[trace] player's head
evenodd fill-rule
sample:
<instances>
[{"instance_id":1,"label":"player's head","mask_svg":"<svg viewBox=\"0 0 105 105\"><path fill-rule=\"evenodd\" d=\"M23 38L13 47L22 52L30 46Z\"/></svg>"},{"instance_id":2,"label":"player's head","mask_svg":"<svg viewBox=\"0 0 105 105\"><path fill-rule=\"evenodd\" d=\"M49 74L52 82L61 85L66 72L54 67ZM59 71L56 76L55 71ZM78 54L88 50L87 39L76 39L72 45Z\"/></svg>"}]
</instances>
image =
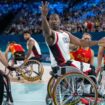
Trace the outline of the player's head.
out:
<instances>
[{"instance_id":1,"label":"player's head","mask_svg":"<svg viewBox=\"0 0 105 105\"><path fill-rule=\"evenodd\" d=\"M82 39L89 41L91 41L92 37L89 33L84 33L82 37Z\"/></svg>"},{"instance_id":2,"label":"player's head","mask_svg":"<svg viewBox=\"0 0 105 105\"><path fill-rule=\"evenodd\" d=\"M50 27L54 30L58 30L60 25L60 20L59 15L55 14L51 14L49 18L49 23Z\"/></svg>"},{"instance_id":3,"label":"player's head","mask_svg":"<svg viewBox=\"0 0 105 105\"><path fill-rule=\"evenodd\" d=\"M27 31L26 31L23 33L24 37L25 40L29 40L31 36L31 34Z\"/></svg>"},{"instance_id":4,"label":"player's head","mask_svg":"<svg viewBox=\"0 0 105 105\"><path fill-rule=\"evenodd\" d=\"M16 44L16 42L14 41L10 41L9 43L8 41L8 45Z\"/></svg>"}]
</instances>

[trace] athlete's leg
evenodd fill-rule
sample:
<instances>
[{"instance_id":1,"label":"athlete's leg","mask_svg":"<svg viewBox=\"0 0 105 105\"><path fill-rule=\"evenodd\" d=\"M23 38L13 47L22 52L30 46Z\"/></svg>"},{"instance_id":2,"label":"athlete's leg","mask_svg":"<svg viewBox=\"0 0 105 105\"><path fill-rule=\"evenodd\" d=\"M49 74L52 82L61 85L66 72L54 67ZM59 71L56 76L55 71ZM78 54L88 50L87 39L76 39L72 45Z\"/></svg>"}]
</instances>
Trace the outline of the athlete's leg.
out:
<instances>
[{"instance_id":1,"label":"athlete's leg","mask_svg":"<svg viewBox=\"0 0 105 105\"><path fill-rule=\"evenodd\" d=\"M7 75L3 74L4 79L6 80L5 84L7 92L8 96L7 94L8 98L7 96L7 101L9 101L13 103L13 100L11 92L11 86L9 77Z\"/></svg>"}]
</instances>

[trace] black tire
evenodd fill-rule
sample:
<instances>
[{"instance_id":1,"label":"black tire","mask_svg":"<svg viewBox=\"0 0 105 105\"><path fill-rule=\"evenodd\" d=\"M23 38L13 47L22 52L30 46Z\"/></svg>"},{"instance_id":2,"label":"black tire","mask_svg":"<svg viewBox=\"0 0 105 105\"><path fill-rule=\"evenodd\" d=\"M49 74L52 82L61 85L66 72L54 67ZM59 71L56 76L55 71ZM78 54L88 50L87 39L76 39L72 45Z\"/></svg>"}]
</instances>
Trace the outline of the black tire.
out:
<instances>
[{"instance_id":1,"label":"black tire","mask_svg":"<svg viewBox=\"0 0 105 105\"><path fill-rule=\"evenodd\" d=\"M2 105L3 99L4 89L4 85L3 76L0 71L0 105Z\"/></svg>"},{"instance_id":2,"label":"black tire","mask_svg":"<svg viewBox=\"0 0 105 105\"><path fill-rule=\"evenodd\" d=\"M30 81L42 80L42 76L44 71L44 69L42 65L39 61L34 60L30 60L27 62L22 64L20 68L20 71L18 71L22 74L21 75L25 80ZM24 71L28 68L26 67L30 67L34 68L31 66L35 64L39 65L38 66L38 72L35 71L30 69L28 71ZM36 75L32 76L32 73Z\"/></svg>"},{"instance_id":3,"label":"black tire","mask_svg":"<svg viewBox=\"0 0 105 105\"><path fill-rule=\"evenodd\" d=\"M78 76L82 77L80 79L83 78L83 81L85 79L89 81L91 85L94 89L94 93L96 93L94 95L95 101L93 105L97 105L97 100L98 96L97 89L93 81L87 76L81 73L77 72L71 72L69 73L68 73L59 78L56 83L53 91L54 92L53 95L54 104L57 105L61 105L59 104L66 105L77 105L78 102L79 104L79 98L75 99L77 100L72 101L72 102L68 100L66 104L59 103L60 100L58 98L58 94L56 94L60 92L57 92L59 87L63 81L64 80L69 77L70 78L71 77L75 78L72 76L74 76L78 79L80 78L77 78L77 76L80 77ZM72 88L68 88L69 90L71 95L71 90L69 89L73 89ZM66 98L63 94L64 99L68 98L67 97ZM67 88L65 88L65 93L67 90ZM72 96L75 98L76 98L76 96ZM70 97L69 95L68 99ZM79 95L78 93L78 95L77 98ZM61 101L63 101L62 99ZM61 97L61 94L60 95Z\"/></svg>"}]
</instances>

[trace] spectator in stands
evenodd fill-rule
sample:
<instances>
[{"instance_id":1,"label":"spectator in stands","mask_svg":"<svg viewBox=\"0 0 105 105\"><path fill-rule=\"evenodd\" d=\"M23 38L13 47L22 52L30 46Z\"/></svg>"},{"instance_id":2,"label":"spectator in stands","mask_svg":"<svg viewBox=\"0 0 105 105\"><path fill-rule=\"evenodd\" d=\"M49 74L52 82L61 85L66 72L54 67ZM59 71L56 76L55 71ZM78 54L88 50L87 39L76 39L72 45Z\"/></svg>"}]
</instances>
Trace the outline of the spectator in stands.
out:
<instances>
[{"instance_id":1,"label":"spectator in stands","mask_svg":"<svg viewBox=\"0 0 105 105\"><path fill-rule=\"evenodd\" d=\"M104 19L105 15L105 11L104 6L105 8L105 3L101 1L97 4L96 2L96 4L92 2L87 1L82 1L78 4L74 5L73 7L68 9L67 7L61 7L63 8L63 12L58 14L60 14L60 15L62 26L61 24L61 29L62 29L73 32L82 32L86 31L91 32L98 32L105 31L105 24ZM19 14L13 22L10 27L8 31L6 31L7 33L12 34L22 34L26 28L32 32L33 33L39 33L39 35L42 31L41 27L40 26L41 20L40 16L41 17L38 9L33 6L35 6L34 3L29 5L33 8L28 8L30 7L26 4L23 4L23 8L20 10ZM58 10L52 4L52 6L51 10L54 11L54 7L58 13ZM60 6L61 3L55 4L59 6ZM85 6L84 3L84 2L85 2ZM9 4L8 7L9 9Z\"/></svg>"}]
</instances>

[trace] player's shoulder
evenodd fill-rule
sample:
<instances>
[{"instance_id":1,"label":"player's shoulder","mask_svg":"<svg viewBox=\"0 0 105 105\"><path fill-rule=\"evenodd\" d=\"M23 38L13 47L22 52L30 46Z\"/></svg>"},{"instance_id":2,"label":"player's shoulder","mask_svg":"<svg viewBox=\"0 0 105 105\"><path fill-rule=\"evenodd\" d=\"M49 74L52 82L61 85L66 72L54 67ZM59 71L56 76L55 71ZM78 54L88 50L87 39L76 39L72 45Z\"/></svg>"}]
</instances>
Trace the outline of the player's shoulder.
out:
<instances>
[{"instance_id":1,"label":"player's shoulder","mask_svg":"<svg viewBox=\"0 0 105 105\"><path fill-rule=\"evenodd\" d=\"M66 35L71 36L72 35L71 32L63 30L60 31Z\"/></svg>"},{"instance_id":2,"label":"player's shoulder","mask_svg":"<svg viewBox=\"0 0 105 105\"><path fill-rule=\"evenodd\" d=\"M37 41L35 39L31 37L29 40L29 42Z\"/></svg>"},{"instance_id":3,"label":"player's shoulder","mask_svg":"<svg viewBox=\"0 0 105 105\"><path fill-rule=\"evenodd\" d=\"M37 41L33 38L30 38L27 42L27 44L31 44Z\"/></svg>"},{"instance_id":4,"label":"player's shoulder","mask_svg":"<svg viewBox=\"0 0 105 105\"><path fill-rule=\"evenodd\" d=\"M60 32L68 34L71 33L65 30L60 30Z\"/></svg>"}]
</instances>

